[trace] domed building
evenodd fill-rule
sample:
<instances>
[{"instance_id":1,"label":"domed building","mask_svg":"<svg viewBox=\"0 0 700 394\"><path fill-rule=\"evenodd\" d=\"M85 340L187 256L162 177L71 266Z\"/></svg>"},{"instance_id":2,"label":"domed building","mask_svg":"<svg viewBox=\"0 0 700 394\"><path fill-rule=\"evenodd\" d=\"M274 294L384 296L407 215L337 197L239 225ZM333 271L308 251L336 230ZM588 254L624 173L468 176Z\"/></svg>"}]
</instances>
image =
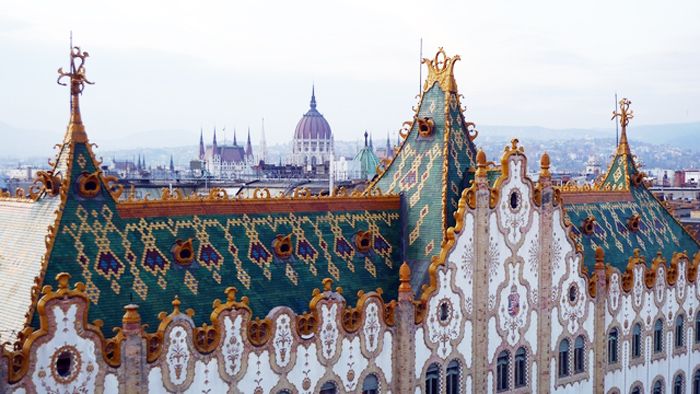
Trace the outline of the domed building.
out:
<instances>
[{"instance_id":1,"label":"domed building","mask_svg":"<svg viewBox=\"0 0 700 394\"><path fill-rule=\"evenodd\" d=\"M316 108L315 90L312 86L312 95L310 103L310 109L306 112L298 123L295 130L293 142L292 157L292 163L296 165L304 165L305 170L309 171L317 165L327 163L330 159L330 155L333 150L333 138L329 124L323 116Z\"/></svg>"}]
</instances>

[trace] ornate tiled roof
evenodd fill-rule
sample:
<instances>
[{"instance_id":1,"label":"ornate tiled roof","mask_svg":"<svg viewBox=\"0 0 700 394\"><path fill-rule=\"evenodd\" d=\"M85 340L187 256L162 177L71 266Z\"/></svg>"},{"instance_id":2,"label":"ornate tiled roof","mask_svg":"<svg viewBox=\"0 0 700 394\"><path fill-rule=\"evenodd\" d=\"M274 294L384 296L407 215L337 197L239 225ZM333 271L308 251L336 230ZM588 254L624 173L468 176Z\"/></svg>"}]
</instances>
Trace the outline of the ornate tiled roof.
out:
<instances>
[{"instance_id":1,"label":"ornate tiled roof","mask_svg":"<svg viewBox=\"0 0 700 394\"><path fill-rule=\"evenodd\" d=\"M465 121L460 102L460 97L453 74L453 67L459 56L449 58L441 48L433 60L424 59L429 71L414 118L404 124L401 135L405 138L396 155L376 181L369 186L368 191L375 187L394 193L404 193L407 202L406 259L413 265L414 278L421 280L431 258L438 253L447 227L454 225L454 215L470 167L473 167L475 152L473 141L477 134L472 124Z\"/></svg>"},{"instance_id":2,"label":"ornate tiled roof","mask_svg":"<svg viewBox=\"0 0 700 394\"><path fill-rule=\"evenodd\" d=\"M635 254L635 250L650 263L659 253L669 263L675 253L685 253L692 256L700 250L698 243L647 188L644 182L644 176L637 168L627 139L626 128L633 113L628 110L630 102L624 98L620 103L620 113L616 113L622 126L621 138L607 172L598 184L584 190L573 188L563 193L566 214L572 225L571 230L572 235L584 253L584 261L590 273L595 262L595 251L599 246L604 251L606 260L622 271L626 268L629 258Z\"/></svg>"},{"instance_id":3,"label":"ornate tiled roof","mask_svg":"<svg viewBox=\"0 0 700 394\"><path fill-rule=\"evenodd\" d=\"M54 168L45 174L31 200L14 201L5 196L0 203L0 220L14 224L0 229L0 274L6 279L0 291L8 302L0 303L1 327L5 331L23 329L26 314L33 317L34 328L38 323L33 311L40 286L55 285L57 274L63 272L84 283L91 304L89 320L102 319L106 333L121 324L122 306L131 303L139 304L143 322L153 327L158 325L158 313L166 309L174 297L178 297L184 308L194 308L197 325L207 320L212 301L229 287L234 285L241 296L247 297L254 316L264 317L273 307L288 306L298 312L305 312L310 294L327 277L343 288L348 302L354 303L359 291L369 291L381 288L386 297L394 298L398 287L398 264L403 258L400 247L402 234L399 224L401 199L396 195L348 195L342 191L333 197L314 197L306 190L297 190L294 196L271 196L267 190L257 190L253 199L228 198L224 190L214 188L208 196L185 196L178 190L164 189L159 200L135 200L132 193L124 193L116 178L104 175L94 155L81 119L78 100L86 81L83 63L87 55L76 48L72 53L71 73L62 73L70 77L72 106L70 122Z\"/></svg>"}]
</instances>

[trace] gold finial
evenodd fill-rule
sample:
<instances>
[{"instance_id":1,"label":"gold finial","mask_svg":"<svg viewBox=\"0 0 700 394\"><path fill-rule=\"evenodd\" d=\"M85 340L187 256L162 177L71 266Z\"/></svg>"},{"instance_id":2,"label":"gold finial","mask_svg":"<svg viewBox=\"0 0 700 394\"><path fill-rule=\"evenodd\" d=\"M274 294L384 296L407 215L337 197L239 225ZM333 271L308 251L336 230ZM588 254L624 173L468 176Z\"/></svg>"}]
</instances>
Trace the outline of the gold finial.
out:
<instances>
[{"instance_id":1,"label":"gold finial","mask_svg":"<svg viewBox=\"0 0 700 394\"><path fill-rule=\"evenodd\" d=\"M324 292L327 292L332 291L332 287L331 287L333 282L332 279L328 278L324 278L322 281L322 283L324 287Z\"/></svg>"},{"instance_id":2,"label":"gold finial","mask_svg":"<svg viewBox=\"0 0 700 394\"><path fill-rule=\"evenodd\" d=\"M480 177L485 177L487 174L487 166L488 164L486 160L486 155L484 151L480 148L479 148L476 155L477 169L475 175L475 176Z\"/></svg>"},{"instance_id":3,"label":"gold finial","mask_svg":"<svg viewBox=\"0 0 700 394\"><path fill-rule=\"evenodd\" d=\"M181 302L179 299L178 295L175 295L175 296L172 302L171 303L173 307L173 311L172 314L179 314L180 312L180 308Z\"/></svg>"},{"instance_id":4,"label":"gold finial","mask_svg":"<svg viewBox=\"0 0 700 394\"><path fill-rule=\"evenodd\" d=\"M456 93L457 91L457 87L453 73L453 68L456 61L460 60L460 56L456 55L452 57L448 57L442 47L440 47L433 60L426 58L422 59L422 63L427 65L428 71L428 76L424 84L423 91L427 91L436 81L444 91Z\"/></svg>"},{"instance_id":5,"label":"gold finial","mask_svg":"<svg viewBox=\"0 0 700 394\"><path fill-rule=\"evenodd\" d=\"M236 297L237 290L236 287L234 287L230 286L232 287L227 287L225 290L225 292L227 296L227 300L228 302L232 302L235 301Z\"/></svg>"},{"instance_id":6,"label":"gold finial","mask_svg":"<svg viewBox=\"0 0 700 394\"><path fill-rule=\"evenodd\" d=\"M550 158L547 152L544 152L541 157L540 162L540 177L551 177L551 174L549 170L550 166Z\"/></svg>"},{"instance_id":7,"label":"gold finial","mask_svg":"<svg viewBox=\"0 0 700 394\"><path fill-rule=\"evenodd\" d=\"M135 304L129 304L124 307L125 312L123 316L122 321L124 325L133 324L140 324L141 320L140 315L138 311L139 306Z\"/></svg>"},{"instance_id":8,"label":"gold finial","mask_svg":"<svg viewBox=\"0 0 700 394\"><path fill-rule=\"evenodd\" d=\"M618 154L629 154L630 152L626 134L626 127L634 116L633 111L628 109L632 101L626 98L622 98L619 102L619 111L613 111L613 115L611 119L619 118L619 122L621 127L620 139L617 151Z\"/></svg>"},{"instance_id":9,"label":"gold finial","mask_svg":"<svg viewBox=\"0 0 700 394\"><path fill-rule=\"evenodd\" d=\"M79 101L79 97L83 90L86 83L94 84L86 78L84 63L89 54L82 50L77 46L72 46L70 53L70 72L65 72L62 67L58 69L59 76L57 80L58 85L67 86L67 84L60 81L65 77L70 78L71 108L71 116L68 128L68 135L74 142L87 142L87 138L80 114ZM79 64L76 64L76 59L79 59Z\"/></svg>"},{"instance_id":10,"label":"gold finial","mask_svg":"<svg viewBox=\"0 0 700 394\"><path fill-rule=\"evenodd\" d=\"M410 285L411 271L409 265L404 261L400 267L399 273L400 281L399 292L401 293L408 292L412 292L412 289Z\"/></svg>"},{"instance_id":11,"label":"gold finial","mask_svg":"<svg viewBox=\"0 0 700 394\"><path fill-rule=\"evenodd\" d=\"M59 289L67 289L68 287L71 276L70 274L65 272L60 273L56 275L56 280L58 284Z\"/></svg>"}]
</instances>

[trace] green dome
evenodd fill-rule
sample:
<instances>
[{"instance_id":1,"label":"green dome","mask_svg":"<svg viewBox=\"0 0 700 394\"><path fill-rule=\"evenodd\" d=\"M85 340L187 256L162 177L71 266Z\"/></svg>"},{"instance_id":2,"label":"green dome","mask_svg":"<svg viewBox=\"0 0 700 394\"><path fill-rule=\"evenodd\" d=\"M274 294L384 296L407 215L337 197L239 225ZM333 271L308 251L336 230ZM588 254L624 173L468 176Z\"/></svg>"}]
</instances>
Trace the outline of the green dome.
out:
<instances>
[{"instance_id":1,"label":"green dome","mask_svg":"<svg viewBox=\"0 0 700 394\"><path fill-rule=\"evenodd\" d=\"M368 135L367 131L365 131L365 144L363 148L357 153L353 159L354 162L359 163L360 173L360 178L365 179L372 179L376 174L376 169L380 162L380 161L373 151L373 149L369 146L367 141Z\"/></svg>"}]
</instances>

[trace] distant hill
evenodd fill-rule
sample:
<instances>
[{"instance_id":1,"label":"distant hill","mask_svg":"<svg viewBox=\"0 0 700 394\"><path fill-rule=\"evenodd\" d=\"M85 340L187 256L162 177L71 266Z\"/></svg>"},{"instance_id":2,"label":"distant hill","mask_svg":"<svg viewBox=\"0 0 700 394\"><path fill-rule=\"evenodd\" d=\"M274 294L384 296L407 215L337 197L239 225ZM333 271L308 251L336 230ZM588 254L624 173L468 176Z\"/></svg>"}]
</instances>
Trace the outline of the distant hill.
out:
<instances>
[{"instance_id":1,"label":"distant hill","mask_svg":"<svg viewBox=\"0 0 700 394\"><path fill-rule=\"evenodd\" d=\"M575 128L553 129L536 126L513 126L479 125L480 136L490 140L502 138L506 141L516 136L523 140L527 139L542 140L562 140L588 138L615 138L615 129L579 129ZM652 144L666 144L700 151L700 122L686 123L649 125L633 125L628 132L628 138Z\"/></svg>"},{"instance_id":2,"label":"distant hill","mask_svg":"<svg viewBox=\"0 0 700 394\"><path fill-rule=\"evenodd\" d=\"M479 135L476 141L478 146L484 146L490 158L499 154L503 145L516 135L531 154L547 150L552 158L553 165L559 165L561 169L578 169L589 154L595 156L605 163L614 143L614 129L553 129L536 126L516 126L478 125ZM186 166L197 154L198 131L173 129L144 131L116 138L96 141L100 146L95 152L109 165L113 157L120 160L133 158L144 154L148 164L154 166L168 164L171 153L177 166ZM641 158L650 165L670 168L700 166L700 122L636 126L630 128L629 137ZM45 165L47 158L53 157L53 145L61 141L63 131L47 132L43 131L18 129L0 121L0 163L30 163L36 165ZM291 141L271 141L269 136L268 161L276 163L285 158L291 150ZM336 156L352 157L361 148L362 142L358 141L336 141ZM383 140L375 139L375 147L383 146ZM183 145L182 141L192 141L192 145ZM259 152L260 147L254 144L254 151ZM232 137L230 133L226 136L229 144ZM239 144L245 140L239 137Z\"/></svg>"}]
</instances>

